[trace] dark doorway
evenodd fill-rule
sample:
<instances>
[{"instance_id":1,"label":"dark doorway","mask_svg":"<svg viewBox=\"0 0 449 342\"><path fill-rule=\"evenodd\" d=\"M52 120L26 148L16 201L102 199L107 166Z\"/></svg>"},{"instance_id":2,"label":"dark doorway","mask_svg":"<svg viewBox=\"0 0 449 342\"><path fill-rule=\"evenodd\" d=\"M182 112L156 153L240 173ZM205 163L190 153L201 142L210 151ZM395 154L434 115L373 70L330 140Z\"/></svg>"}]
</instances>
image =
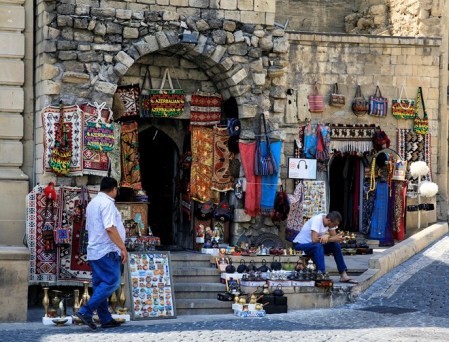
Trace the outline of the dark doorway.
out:
<instances>
[{"instance_id":1,"label":"dark doorway","mask_svg":"<svg viewBox=\"0 0 449 342\"><path fill-rule=\"evenodd\" d=\"M150 205L148 221L154 235L160 237L162 246L172 246L177 244L176 237L176 233L180 218L179 213L179 198L176 187L178 174L178 165L179 151L174 141L166 134L153 126L139 133L139 144L141 167L143 189L148 193Z\"/></svg>"}]
</instances>

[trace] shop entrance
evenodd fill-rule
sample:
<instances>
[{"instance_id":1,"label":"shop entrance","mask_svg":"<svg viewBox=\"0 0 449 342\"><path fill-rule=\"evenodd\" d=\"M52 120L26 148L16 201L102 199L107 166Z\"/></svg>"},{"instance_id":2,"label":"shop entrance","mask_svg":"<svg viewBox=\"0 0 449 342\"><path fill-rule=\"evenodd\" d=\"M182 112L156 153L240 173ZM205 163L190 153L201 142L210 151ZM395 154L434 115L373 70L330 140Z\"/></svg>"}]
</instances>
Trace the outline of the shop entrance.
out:
<instances>
[{"instance_id":1,"label":"shop entrance","mask_svg":"<svg viewBox=\"0 0 449 342\"><path fill-rule=\"evenodd\" d=\"M329 211L339 211L344 219L339 228L343 230L354 232L359 232L362 224L363 189L364 175L364 169L362 159L359 155L350 153L342 153L336 152L330 162L329 173L330 199Z\"/></svg>"},{"instance_id":2,"label":"shop entrance","mask_svg":"<svg viewBox=\"0 0 449 342\"><path fill-rule=\"evenodd\" d=\"M178 184L178 164L179 152L175 142L166 134L154 126L144 130L139 133L139 144L142 185L149 198L149 213L148 222L154 235L160 237L162 247L169 248L177 247L180 243L177 240L177 233L180 228L179 201L179 195L177 192L176 184Z\"/></svg>"}]
</instances>

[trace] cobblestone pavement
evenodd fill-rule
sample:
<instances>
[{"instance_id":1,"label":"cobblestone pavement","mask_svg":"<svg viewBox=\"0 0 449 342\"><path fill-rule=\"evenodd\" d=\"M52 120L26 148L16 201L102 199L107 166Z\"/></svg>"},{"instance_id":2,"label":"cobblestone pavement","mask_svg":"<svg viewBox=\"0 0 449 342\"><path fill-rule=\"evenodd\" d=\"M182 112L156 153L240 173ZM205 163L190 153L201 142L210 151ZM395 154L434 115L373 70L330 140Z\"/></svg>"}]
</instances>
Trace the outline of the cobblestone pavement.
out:
<instances>
[{"instance_id":1,"label":"cobblestone pavement","mask_svg":"<svg viewBox=\"0 0 449 342\"><path fill-rule=\"evenodd\" d=\"M449 236L445 236L428 248L399 266L377 281L358 298L355 303L332 309L306 310L291 311L287 314L269 315L264 318L238 318L230 315L186 316L165 320L130 322L118 328L93 331L84 326L56 327L46 327L39 323L0 324L0 341L55 341L111 342L120 341L244 341L418 341L447 341L449 334L449 281Z\"/></svg>"}]
</instances>

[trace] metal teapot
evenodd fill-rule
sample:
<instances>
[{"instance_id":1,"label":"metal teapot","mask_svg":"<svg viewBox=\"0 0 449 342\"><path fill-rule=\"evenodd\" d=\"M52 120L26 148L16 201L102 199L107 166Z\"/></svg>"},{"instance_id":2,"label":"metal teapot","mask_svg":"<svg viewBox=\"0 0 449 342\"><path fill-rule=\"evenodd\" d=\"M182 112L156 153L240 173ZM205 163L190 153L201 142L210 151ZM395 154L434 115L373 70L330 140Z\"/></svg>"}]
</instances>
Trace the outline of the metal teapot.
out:
<instances>
[{"instance_id":1,"label":"metal teapot","mask_svg":"<svg viewBox=\"0 0 449 342\"><path fill-rule=\"evenodd\" d=\"M263 291L262 291L264 295L266 295L270 294L270 292L268 284L264 284L263 287Z\"/></svg>"}]
</instances>

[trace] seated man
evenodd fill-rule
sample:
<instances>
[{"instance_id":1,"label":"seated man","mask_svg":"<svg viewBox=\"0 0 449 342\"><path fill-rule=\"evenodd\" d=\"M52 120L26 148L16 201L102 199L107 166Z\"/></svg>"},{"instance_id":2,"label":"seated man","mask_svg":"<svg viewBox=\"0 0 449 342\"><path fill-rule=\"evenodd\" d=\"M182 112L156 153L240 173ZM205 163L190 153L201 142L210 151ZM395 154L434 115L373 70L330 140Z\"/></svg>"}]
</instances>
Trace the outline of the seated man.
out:
<instances>
[{"instance_id":1,"label":"seated man","mask_svg":"<svg viewBox=\"0 0 449 342\"><path fill-rule=\"evenodd\" d=\"M342 235L336 233L338 226L342 220L341 214L337 211L333 211L327 214L318 214L314 216L304 224L300 231L293 241L293 245L294 249L304 251L307 255L312 256L318 270L325 274L325 261L324 257L325 253L332 253L334 257L340 277L340 282L357 284L357 281L350 278L347 274L347 269L341 249L340 243L342 240Z\"/></svg>"}]
</instances>

